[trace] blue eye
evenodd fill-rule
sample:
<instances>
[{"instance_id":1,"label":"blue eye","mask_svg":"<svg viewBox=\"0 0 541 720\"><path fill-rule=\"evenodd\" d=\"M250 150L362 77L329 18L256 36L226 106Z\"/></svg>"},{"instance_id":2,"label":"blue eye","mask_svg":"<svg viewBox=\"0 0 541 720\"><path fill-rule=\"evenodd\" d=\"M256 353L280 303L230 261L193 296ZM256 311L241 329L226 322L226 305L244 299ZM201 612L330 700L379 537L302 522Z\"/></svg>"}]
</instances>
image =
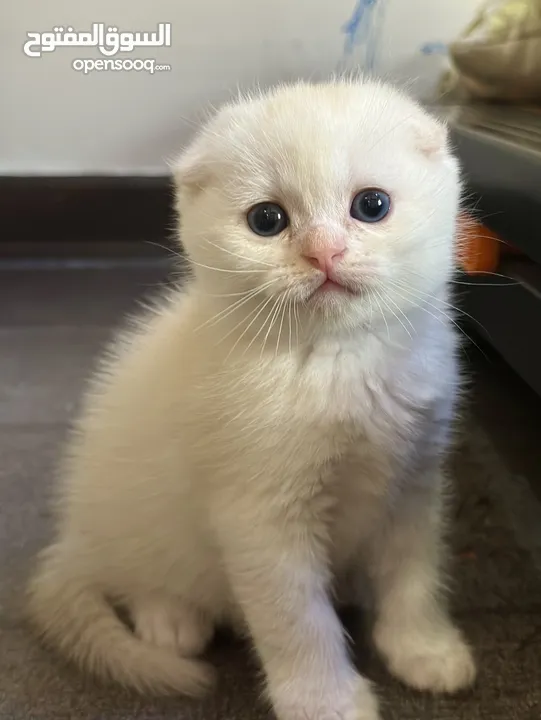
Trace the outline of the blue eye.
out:
<instances>
[{"instance_id":1,"label":"blue eye","mask_svg":"<svg viewBox=\"0 0 541 720\"><path fill-rule=\"evenodd\" d=\"M256 205L248 212L247 221L250 228L255 234L267 237L277 235L287 227L289 221L285 210L277 204L269 202L263 202Z\"/></svg>"},{"instance_id":2,"label":"blue eye","mask_svg":"<svg viewBox=\"0 0 541 720\"><path fill-rule=\"evenodd\" d=\"M353 218L362 222L369 223L379 222L387 215L390 209L390 198L388 194L383 191L374 189L360 191L354 198L351 206L350 213Z\"/></svg>"}]
</instances>

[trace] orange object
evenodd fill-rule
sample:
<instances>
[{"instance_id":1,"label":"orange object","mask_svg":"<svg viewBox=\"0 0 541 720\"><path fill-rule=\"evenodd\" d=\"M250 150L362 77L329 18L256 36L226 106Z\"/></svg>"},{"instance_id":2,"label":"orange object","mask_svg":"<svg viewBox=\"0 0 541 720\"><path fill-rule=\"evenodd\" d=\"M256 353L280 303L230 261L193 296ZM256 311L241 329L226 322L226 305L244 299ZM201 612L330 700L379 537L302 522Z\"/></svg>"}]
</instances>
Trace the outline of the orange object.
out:
<instances>
[{"instance_id":1,"label":"orange object","mask_svg":"<svg viewBox=\"0 0 541 720\"><path fill-rule=\"evenodd\" d=\"M457 241L457 250L458 260L464 271L470 274L493 272L497 269L501 252L504 244L497 234L467 213L462 213L459 219L459 229Z\"/></svg>"}]
</instances>

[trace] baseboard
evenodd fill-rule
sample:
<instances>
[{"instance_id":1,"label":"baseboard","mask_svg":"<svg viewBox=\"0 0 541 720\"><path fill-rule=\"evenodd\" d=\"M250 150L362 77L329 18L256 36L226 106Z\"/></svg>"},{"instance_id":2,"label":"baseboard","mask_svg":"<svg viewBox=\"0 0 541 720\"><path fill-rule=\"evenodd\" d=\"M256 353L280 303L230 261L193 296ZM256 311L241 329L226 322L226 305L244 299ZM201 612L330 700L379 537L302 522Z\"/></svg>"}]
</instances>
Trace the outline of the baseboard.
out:
<instances>
[{"instance_id":1,"label":"baseboard","mask_svg":"<svg viewBox=\"0 0 541 720\"><path fill-rule=\"evenodd\" d=\"M171 177L152 177L96 176L70 177L34 177L4 176L0 179L0 258L42 258L89 257L161 256L173 245L176 224Z\"/></svg>"}]
</instances>

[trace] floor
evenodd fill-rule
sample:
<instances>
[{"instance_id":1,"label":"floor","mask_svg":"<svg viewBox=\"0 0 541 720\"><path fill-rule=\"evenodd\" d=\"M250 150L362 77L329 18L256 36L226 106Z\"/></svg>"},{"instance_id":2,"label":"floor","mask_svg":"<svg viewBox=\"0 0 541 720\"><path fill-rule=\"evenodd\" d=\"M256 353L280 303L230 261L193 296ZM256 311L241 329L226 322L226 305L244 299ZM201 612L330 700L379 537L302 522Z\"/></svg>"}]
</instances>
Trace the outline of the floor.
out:
<instances>
[{"instance_id":1,"label":"floor","mask_svg":"<svg viewBox=\"0 0 541 720\"><path fill-rule=\"evenodd\" d=\"M43 649L30 634L20 616L20 593L32 557L49 536L50 520L46 502L61 440L76 409L83 383L99 349L128 311L135 309L137 298L155 292L167 273L159 266L44 268L30 266L0 270L0 719L54 720L128 720L250 720L270 717L257 694L257 669L248 648L227 637L218 638L209 655L221 674L216 692L200 703L179 698L160 700L140 698L116 688L99 687ZM345 618L353 635L358 634L358 665L380 686L385 720L489 720L532 720L541 716L541 403L495 358L467 348L472 388L458 447L449 465L457 487L453 541L456 579L453 610L474 646L482 668L476 688L456 698L433 698L408 691L390 679L364 642L358 616Z\"/></svg>"}]
</instances>

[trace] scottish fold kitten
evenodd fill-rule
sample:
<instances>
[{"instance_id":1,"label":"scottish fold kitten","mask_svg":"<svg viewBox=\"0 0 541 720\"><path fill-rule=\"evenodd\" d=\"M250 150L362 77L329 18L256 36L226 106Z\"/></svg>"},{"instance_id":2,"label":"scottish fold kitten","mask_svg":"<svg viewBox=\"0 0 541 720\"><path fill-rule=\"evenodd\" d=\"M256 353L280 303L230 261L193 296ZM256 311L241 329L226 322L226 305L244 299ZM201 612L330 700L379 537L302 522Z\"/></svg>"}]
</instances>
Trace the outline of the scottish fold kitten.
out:
<instances>
[{"instance_id":1,"label":"scottish fold kitten","mask_svg":"<svg viewBox=\"0 0 541 720\"><path fill-rule=\"evenodd\" d=\"M91 385L62 469L56 538L42 556L29 588L29 614L45 638L90 671L144 691L197 693L207 687L213 675L200 656L218 624L232 624L251 637L265 672L266 690L279 720L377 720L376 693L354 667L335 607L339 601L360 601L368 592L374 613L373 642L393 675L419 691L454 692L473 683L476 668L470 650L448 614L442 580L445 572L443 456L447 448L459 381L457 342L448 306L448 283L453 273L460 188L459 167L448 146L447 129L402 93L378 83L340 80L321 84L296 83L226 105L208 122L174 166L183 243L193 267L193 278L120 338ZM112 608L117 605L129 611L135 631L124 625Z\"/></svg>"}]
</instances>

